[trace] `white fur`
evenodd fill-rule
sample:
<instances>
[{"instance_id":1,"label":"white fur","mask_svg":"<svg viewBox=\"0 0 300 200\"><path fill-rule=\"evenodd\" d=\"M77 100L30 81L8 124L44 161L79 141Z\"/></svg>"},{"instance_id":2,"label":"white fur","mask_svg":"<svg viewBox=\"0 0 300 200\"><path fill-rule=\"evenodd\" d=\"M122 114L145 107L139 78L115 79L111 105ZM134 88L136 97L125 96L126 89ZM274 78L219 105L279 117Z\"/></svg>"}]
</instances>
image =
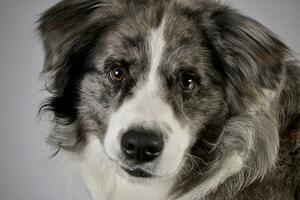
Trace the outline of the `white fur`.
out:
<instances>
[{"instance_id":1,"label":"white fur","mask_svg":"<svg viewBox=\"0 0 300 200\"><path fill-rule=\"evenodd\" d=\"M165 22L166 21L162 20L161 24L157 29L152 31L149 40L150 53L151 59L150 66L150 70L148 83L146 88L156 90L158 90L160 86L158 85L160 84L158 79L156 78L157 76L158 71L157 70L162 60L163 55L165 47L164 30L165 26Z\"/></svg>"},{"instance_id":2,"label":"white fur","mask_svg":"<svg viewBox=\"0 0 300 200\"><path fill-rule=\"evenodd\" d=\"M243 165L242 156L237 153L238 152L233 152L232 154L228 155L219 171L214 175L210 178L201 184L196 187L190 192L186 194L177 200L197 200L202 198L206 196L208 193L217 188L217 186L224 182L227 178L238 172L242 169ZM172 197L167 200L173 200L173 197Z\"/></svg>"},{"instance_id":3,"label":"white fur","mask_svg":"<svg viewBox=\"0 0 300 200\"><path fill-rule=\"evenodd\" d=\"M79 171L91 193L93 200L141 200L139 199L148 200L173 200L176 198L172 197L166 198L168 192L176 179L171 179L141 184L141 183L134 184L136 183L129 182L118 175L117 171L119 170L117 165L106 157L101 144L99 138L94 135L89 135L86 147L79 156L77 154L72 157L77 163L73 164L78 167ZM242 157L236 152L234 152L230 155L228 155L219 171L209 179L195 188L190 192L178 199L179 200L192 200L202 198L224 181L229 177L241 170L243 166Z\"/></svg>"},{"instance_id":4,"label":"white fur","mask_svg":"<svg viewBox=\"0 0 300 200\"><path fill-rule=\"evenodd\" d=\"M170 189L172 185L174 180L170 179L165 181L155 182L155 184L148 183L142 184L136 184L129 182L118 175L117 171L119 170L117 165L106 157L101 144L99 138L93 135L88 136L88 141L87 145L79 157L75 157L75 160L79 163L75 163L75 166L79 166L78 168L80 173L84 180L87 186L91 192L93 200L141 200L139 199L148 200L161 200L165 198L166 194Z\"/></svg>"},{"instance_id":5,"label":"white fur","mask_svg":"<svg viewBox=\"0 0 300 200\"><path fill-rule=\"evenodd\" d=\"M135 89L133 97L123 103L117 111L111 115L108 125L106 136L104 140L104 147L107 154L110 158L119 164L120 160L119 155L121 154L120 145L120 135L131 127L137 125L141 125L150 128L154 126L159 126L163 133L168 136L168 140L166 140L165 147L157 166L153 163L146 164L148 168L155 168L154 174L163 178L168 178L176 174L179 170L183 161L184 153L188 146L190 146L192 136L189 132L188 128L181 125L176 118L170 105L161 98L161 84L157 77L159 74L157 70L161 62L165 47L164 32L164 19L157 29L151 31L149 39L149 49L151 58L149 75L143 85Z\"/></svg>"},{"instance_id":6,"label":"white fur","mask_svg":"<svg viewBox=\"0 0 300 200\"><path fill-rule=\"evenodd\" d=\"M181 168L184 161L184 153L191 144L193 137L189 129L178 122L170 105L162 99L161 90L161 86L158 69L161 64L165 47L164 32L164 19L160 26L149 34L150 70L149 74L145 82L141 86L136 88L133 97L123 103L119 109L110 116L108 127L104 141L104 147L100 142L99 138L94 135L89 135L87 145L77 159L79 163L79 170L87 185L92 194L93 200L141 200L165 200L169 191L176 180L175 176ZM152 172L158 177L150 181L136 181L139 179L130 177L119 167L124 164L120 160L120 137L123 132L136 125L140 125L150 128L154 125L159 127L168 138L165 143L163 152L157 163L155 162L146 165L156 170ZM228 177L239 171L243 166L241 157L236 152L227 157L224 162L223 166L218 173L179 199L180 200L191 200L195 198L203 197L209 192L214 189ZM172 200L175 197L167 199Z\"/></svg>"}]
</instances>

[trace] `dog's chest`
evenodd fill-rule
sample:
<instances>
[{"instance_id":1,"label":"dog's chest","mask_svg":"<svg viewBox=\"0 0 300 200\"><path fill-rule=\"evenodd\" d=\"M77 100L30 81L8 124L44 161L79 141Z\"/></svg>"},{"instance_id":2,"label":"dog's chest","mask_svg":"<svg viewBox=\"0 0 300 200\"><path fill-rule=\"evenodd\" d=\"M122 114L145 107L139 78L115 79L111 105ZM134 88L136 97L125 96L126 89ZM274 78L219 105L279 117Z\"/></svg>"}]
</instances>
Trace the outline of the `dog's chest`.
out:
<instances>
[{"instance_id":1,"label":"dog's chest","mask_svg":"<svg viewBox=\"0 0 300 200\"><path fill-rule=\"evenodd\" d=\"M91 193L93 200L141 200L139 199L148 200L163 200L173 184L175 180L161 181L155 181L155 183L145 183L141 184L137 183L132 183L119 176L117 172L118 170L115 164L108 159L105 155L101 145L99 145L97 140L92 140L83 152L80 159L74 159L79 162L73 164L80 167L78 169L85 182Z\"/></svg>"},{"instance_id":2,"label":"dog's chest","mask_svg":"<svg viewBox=\"0 0 300 200\"><path fill-rule=\"evenodd\" d=\"M148 200L160 200L165 199L165 197L170 188L169 184L167 183L161 183L153 185L148 184L144 185L132 184L124 180L119 179L117 183L117 186L115 191L114 200L120 200L124 199L133 200L141 200L139 199Z\"/></svg>"},{"instance_id":3,"label":"dog's chest","mask_svg":"<svg viewBox=\"0 0 300 200\"><path fill-rule=\"evenodd\" d=\"M106 170L101 176L99 173L98 179L95 177L85 177L88 186L91 192L93 200L138 200L142 199L145 200L160 200L165 199L166 195L170 189L170 183L166 182L157 183L153 184L145 184L131 183L122 178L115 174L115 172Z\"/></svg>"}]
</instances>

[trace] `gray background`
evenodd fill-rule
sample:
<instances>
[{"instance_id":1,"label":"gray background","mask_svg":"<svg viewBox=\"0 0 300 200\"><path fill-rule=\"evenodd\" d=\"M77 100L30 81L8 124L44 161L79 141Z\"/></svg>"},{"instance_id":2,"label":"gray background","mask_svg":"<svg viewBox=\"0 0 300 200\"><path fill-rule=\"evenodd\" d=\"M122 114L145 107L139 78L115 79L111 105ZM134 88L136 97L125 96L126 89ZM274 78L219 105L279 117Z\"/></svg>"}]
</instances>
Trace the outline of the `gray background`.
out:
<instances>
[{"instance_id":1,"label":"gray background","mask_svg":"<svg viewBox=\"0 0 300 200\"><path fill-rule=\"evenodd\" d=\"M34 31L38 14L55 3L57 0L0 0L0 200L54 200L89 199L87 192L80 185L78 179L67 175L64 165L59 159L49 160L50 150L45 143L45 137L50 127L44 120L40 120L36 116L39 104L47 94L41 90L44 82L38 78L43 62L43 53L38 37ZM299 59L300 47L300 0L227 0L226 2L239 9L246 14L256 19L268 27L276 33L296 52L296 55Z\"/></svg>"}]
</instances>

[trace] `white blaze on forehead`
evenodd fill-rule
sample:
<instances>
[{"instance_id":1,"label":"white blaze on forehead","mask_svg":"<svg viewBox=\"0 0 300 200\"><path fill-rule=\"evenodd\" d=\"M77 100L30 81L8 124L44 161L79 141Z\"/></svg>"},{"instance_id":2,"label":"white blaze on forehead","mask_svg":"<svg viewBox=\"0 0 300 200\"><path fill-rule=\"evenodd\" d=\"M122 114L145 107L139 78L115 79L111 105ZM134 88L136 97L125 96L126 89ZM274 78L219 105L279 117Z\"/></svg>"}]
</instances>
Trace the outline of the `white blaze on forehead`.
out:
<instances>
[{"instance_id":1,"label":"white blaze on forehead","mask_svg":"<svg viewBox=\"0 0 300 200\"><path fill-rule=\"evenodd\" d=\"M149 80L149 86L157 86L157 83L156 85L158 79L156 78L158 69L161 63L165 47L165 42L164 33L165 23L164 18L161 23L157 29L152 30L150 35L149 40L150 65Z\"/></svg>"},{"instance_id":2,"label":"white blaze on forehead","mask_svg":"<svg viewBox=\"0 0 300 200\"><path fill-rule=\"evenodd\" d=\"M104 139L104 147L108 156L113 160L119 162L121 159L122 151L120 145L120 139L125 131L136 125L141 125L147 128L154 128L159 127L162 133L168 135L168 139L165 143L163 152L159 159L157 166L154 172L157 176L169 177L179 171L183 160L185 151L192 141L192 136L189 132L189 128L181 125L176 117L172 107L168 102L164 101L163 97L160 95L162 82L159 81L160 77L160 74L158 70L161 65L163 58L166 44L164 36L164 30L165 24L163 19L158 28L150 30L148 37L149 66L150 68L149 73L145 80L142 82L140 87L133 88L134 95L126 100L110 117L106 135Z\"/></svg>"}]
</instances>

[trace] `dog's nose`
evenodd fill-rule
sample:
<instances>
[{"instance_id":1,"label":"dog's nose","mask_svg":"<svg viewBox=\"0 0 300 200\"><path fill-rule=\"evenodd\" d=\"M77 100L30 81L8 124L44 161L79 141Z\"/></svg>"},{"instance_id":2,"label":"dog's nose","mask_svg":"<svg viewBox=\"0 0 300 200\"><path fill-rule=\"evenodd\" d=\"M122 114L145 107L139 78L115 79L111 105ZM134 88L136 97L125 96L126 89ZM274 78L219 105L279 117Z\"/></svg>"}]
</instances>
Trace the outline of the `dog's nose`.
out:
<instances>
[{"instance_id":1,"label":"dog's nose","mask_svg":"<svg viewBox=\"0 0 300 200\"><path fill-rule=\"evenodd\" d=\"M147 130L132 129L124 133L124 134L121 140L121 147L123 152L127 159L140 163L150 162L159 156L163 149L163 145L164 145L162 136L154 132L155 131Z\"/></svg>"}]
</instances>

